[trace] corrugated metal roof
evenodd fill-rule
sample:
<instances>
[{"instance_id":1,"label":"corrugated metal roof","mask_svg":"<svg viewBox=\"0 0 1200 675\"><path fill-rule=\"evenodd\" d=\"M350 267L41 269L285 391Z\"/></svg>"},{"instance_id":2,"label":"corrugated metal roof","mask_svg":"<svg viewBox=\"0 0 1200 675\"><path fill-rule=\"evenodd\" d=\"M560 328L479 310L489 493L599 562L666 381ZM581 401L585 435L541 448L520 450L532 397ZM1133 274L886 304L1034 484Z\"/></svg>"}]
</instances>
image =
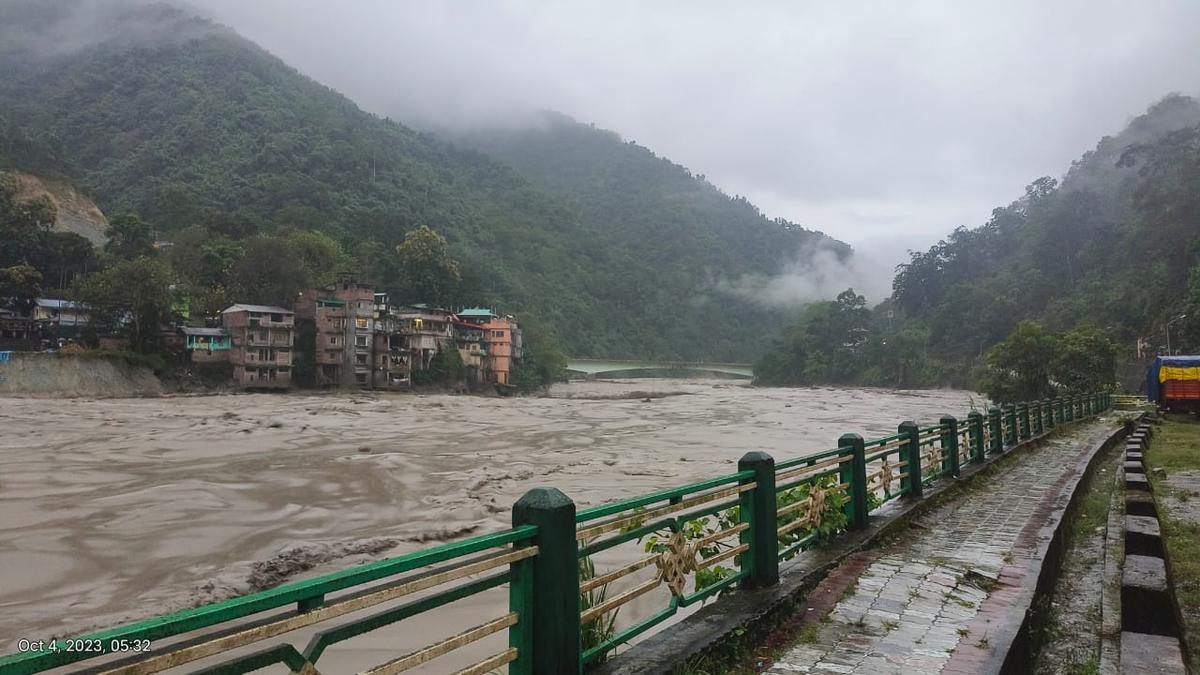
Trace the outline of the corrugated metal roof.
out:
<instances>
[{"instance_id":1,"label":"corrugated metal roof","mask_svg":"<svg viewBox=\"0 0 1200 675\"><path fill-rule=\"evenodd\" d=\"M235 304L222 311L222 314L226 313L246 311L260 313L269 313L292 314L292 311L276 306L269 306L245 304Z\"/></svg>"},{"instance_id":2,"label":"corrugated metal roof","mask_svg":"<svg viewBox=\"0 0 1200 675\"><path fill-rule=\"evenodd\" d=\"M222 328L190 327L183 327L180 331L186 335L193 336L224 337L228 336L228 332Z\"/></svg>"},{"instance_id":3,"label":"corrugated metal roof","mask_svg":"<svg viewBox=\"0 0 1200 675\"><path fill-rule=\"evenodd\" d=\"M58 309L89 309L86 305L72 301L59 299L37 298L34 301L37 306Z\"/></svg>"},{"instance_id":4,"label":"corrugated metal roof","mask_svg":"<svg viewBox=\"0 0 1200 675\"><path fill-rule=\"evenodd\" d=\"M468 309L465 309L457 313L459 317L490 317L497 316L490 309L482 308L472 308Z\"/></svg>"}]
</instances>

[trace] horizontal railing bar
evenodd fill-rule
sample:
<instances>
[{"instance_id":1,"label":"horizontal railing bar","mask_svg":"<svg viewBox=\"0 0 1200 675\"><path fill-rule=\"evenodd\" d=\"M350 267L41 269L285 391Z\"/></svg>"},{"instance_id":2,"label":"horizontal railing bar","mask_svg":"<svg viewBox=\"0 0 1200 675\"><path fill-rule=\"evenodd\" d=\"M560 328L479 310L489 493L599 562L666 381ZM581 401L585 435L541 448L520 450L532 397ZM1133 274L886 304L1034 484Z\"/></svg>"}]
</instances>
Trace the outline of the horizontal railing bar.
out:
<instances>
[{"instance_id":1,"label":"horizontal railing bar","mask_svg":"<svg viewBox=\"0 0 1200 675\"><path fill-rule=\"evenodd\" d=\"M849 449L841 447L819 452L782 462L776 463L776 470L781 471L805 464L806 463L813 462L840 455L847 454Z\"/></svg>"},{"instance_id":2,"label":"horizontal railing bar","mask_svg":"<svg viewBox=\"0 0 1200 675\"><path fill-rule=\"evenodd\" d=\"M896 441L905 439L907 435L906 433L899 433L889 436L864 442L864 446L869 448L872 446L885 444Z\"/></svg>"},{"instance_id":3,"label":"horizontal railing bar","mask_svg":"<svg viewBox=\"0 0 1200 675\"><path fill-rule=\"evenodd\" d=\"M374 602L359 605L358 600L373 599L374 593L306 612L287 612L252 623L238 625L215 634L199 636L163 652L140 657L136 656L106 666L100 670L107 675L148 675L273 637L332 618L364 609L394 598L386 597ZM510 572L504 572L427 597L415 602L339 627L335 630L360 629L341 640L395 622L412 615L509 582ZM310 662L320 654L304 655Z\"/></svg>"},{"instance_id":4,"label":"horizontal railing bar","mask_svg":"<svg viewBox=\"0 0 1200 675\"><path fill-rule=\"evenodd\" d=\"M814 531L808 535L782 549L777 556L781 559L786 557L810 544L818 538L818 533Z\"/></svg>"},{"instance_id":5,"label":"horizontal railing bar","mask_svg":"<svg viewBox=\"0 0 1200 675\"><path fill-rule=\"evenodd\" d=\"M839 469L830 469L814 475L804 477L782 484L777 484L776 489L777 494L798 487L808 484L812 484L822 479L833 476L839 476Z\"/></svg>"},{"instance_id":6,"label":"horizontal railing bar","mask_svg":"<svg viewBox=\"0 0 1200 675\"><path fill-rule=\"evenodd\" d=\"M599 604L589 608L581 613L581 623L585 624L594 620L605 613L657 588L662 583L659 578L655 577L621 593Z\"/></svg>"},{"instance_id":7,"label":"horizontal railing bar","mask_svg":"<svg viewBox=\"0 0 1200 675\"><path fill-rule=\"evenodd\" d=\"M518 615L513 612L503 617L480 625L422 649L363 672L366 675L391 675L408 670L454 650L512 626L518 624Z\"/></svg>"},{"instance_id":8,"label":"horizontal railing bar","mask_svg":"<svg viewBox=\"0 0 1200 675\"><path fill-rule=\"evenodd\" d=\"M492 671L501 666L514 661L518 658L518 650L515 648L509 648L503 652L499 653L473 665L458 671L453 675L483 675Z\"/></svg>"},{"instance_id":9,"label":"horizontal railing bar","mask_svg":"<svg viewBox=\"0 0 1200 675\"><path fill-rule=\"evenodd\" d=\"M846 456L842 457L834 458L824 460L811 465L798 467L776 473L776 482L783 482L798 476L804 476L814 472L818 472L826 467L835 466L852 461L852 456Z\"/></svg>"},{"instance_id":10,"label":"horizontal railing bar","mask_svg":"<svg viewBox=\"0 0 1200 675\"><path fill-rule=\"evenodd\" d=\"M729 496L752 490L757 486L754 482L723 489L681 501L674 504L669 504L642 512L618 518L577 531L576 540L587 540L608 532L620 529L627 525L649 518L685 511L696 506Z\"/></svg>"},{"instance_id":11,"label":"horizontal railing bar","mask_svg":"<svg viewBox=\"0 0 1200 675\"><path fill-rule=\"evenodd\" d=\"M750 523L740 523L727 529L715 532L695 540L691 543L698 549L728 537L739 534L749 529Z\"/></svg>"},{"instance_id":12,"label":"horizontal railing bar","mask_svg":"<svg viewBox=\"0 0 1200 675\"><path fill-rule=\"evenodd\" d=\"M533 538L538 530L535 526L524 526L503 532L486 535L410 553L303 581L283 585L260 592L186 610L83 636L80 640L95 641L102 649L95 652L69 651L43 651L18 654L0 658L0 666L7 675L22 675L101 656L107 652L115 640L152 640L178 635L298 602L305 599L341 590L466 555Z\"/></svg>"},{"instance_id":13,"label":"horizontal railing bar","mask_svg":"<svg viewBox=\"0 0 1200 675\"><path fill-rule=\"evenodd\" d=\"M671 617L676 613L678 606L676 599L673 595L670 605L640 622L614 635L607 640L583 652L581 660L584 665L589 664L602 655Z\"/></svg>"},{"instance_id":14,"label":"horizontal railing bar","mask_svg":"<svg viewBox=\"0 0 1200 675\"><path fill-rule=\"evenodd\" d=\"M749 544L742 544L733 548L723 552L715 556L700 561L696 566L696 570L703 570L736 556L749 550Z\"/></svg>"},{"instance_id":15,"label":"horizontal railing bar","mask_svg":"<svg viewBox=\"0 0 1200 675\"><path fill-rule=\"evenodd\" d=\"M704 600L737 583L747 576L747 571L741 571L723 579L690 596L679 599L679 605L685 607Z\"/></svg>"},{"instance_id":16,"label":"horizontal railing bar","mask_svg":"<svg viewBox=\"0 0 1200 675\"><path fill-rule=\"evenodd\" d=\"M658 559L660 555L656 554L644 558L583 582L580 587L580 592L585 593L601 586L607 585L627 575L651 565Z\"/></svg>"},{"instance_id":17,"label":"horizontal railing bar","mask_svg":"<svg viewBox=\"0 0 1200 675\"><path fill-rule=\"evenodd\" d=\"M655 493L641 497L625 500L580 511L576 514L576 522L581 523L619 513L656 502L683 496L748 479L752 479L755 475L753 471L743 471L738 473Z\"/></svg>"}]
</instances>

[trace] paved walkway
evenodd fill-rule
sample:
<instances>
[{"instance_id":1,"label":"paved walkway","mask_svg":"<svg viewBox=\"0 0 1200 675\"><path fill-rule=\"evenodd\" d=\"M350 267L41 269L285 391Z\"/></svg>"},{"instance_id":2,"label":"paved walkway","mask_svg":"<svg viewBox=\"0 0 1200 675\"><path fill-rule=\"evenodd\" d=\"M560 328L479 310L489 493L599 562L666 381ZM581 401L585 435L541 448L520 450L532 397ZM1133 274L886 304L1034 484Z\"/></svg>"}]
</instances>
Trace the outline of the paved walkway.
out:
<instances>
[{"instance_id":1,"label":"paved walkway","mask_svg":"<svg viewBox=\"0 0 1200 675\"><path fill-rule=\"evenodd\" d=\"M1066 485L1088 449L1111 429L1110 425L1091 421L1067 436L1056 438L1012 461L991 476L975 482L964 496L921 517L902 541L852 556L828 576L808 598L810 610L802 620L797 640L765 673L776 675L809 674L974 673L990 655L989 632L1021 620L1025 608L1015 606L1029 564L1037 553L1037 534L1055 508L1066 504Z\"/></svg>"}]
</instances>

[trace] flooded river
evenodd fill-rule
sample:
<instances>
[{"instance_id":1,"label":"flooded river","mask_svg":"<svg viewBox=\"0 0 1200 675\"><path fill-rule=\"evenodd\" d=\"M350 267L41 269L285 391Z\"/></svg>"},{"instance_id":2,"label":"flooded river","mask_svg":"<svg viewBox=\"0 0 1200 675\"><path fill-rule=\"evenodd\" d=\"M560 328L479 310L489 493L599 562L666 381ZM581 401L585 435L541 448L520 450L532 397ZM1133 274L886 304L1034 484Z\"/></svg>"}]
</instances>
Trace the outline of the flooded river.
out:
<instances>
[{"instance_id":1,"label":"flooded river","mask_svg":"<svg viewBox=\"0 0 1200 675\"><path fill-rule=\"evenodd\" d=\"M0 399L0 647L11 652L18 638L72 634L211 601L464 536L507 528L510 505L532 486L558 486L583 508L734 471L737 458L749 450L765 450L781 460L832 447L840 434L856 430L869 438L892 433L902 419L933 422L943 413L966 414L972 395L959 391L890 391L866 389L757 389L735 380L655 380L577 382L556 387L550 397L506 399L443 395L243 395L94 400Z\"/></svg>"}]
</instances>

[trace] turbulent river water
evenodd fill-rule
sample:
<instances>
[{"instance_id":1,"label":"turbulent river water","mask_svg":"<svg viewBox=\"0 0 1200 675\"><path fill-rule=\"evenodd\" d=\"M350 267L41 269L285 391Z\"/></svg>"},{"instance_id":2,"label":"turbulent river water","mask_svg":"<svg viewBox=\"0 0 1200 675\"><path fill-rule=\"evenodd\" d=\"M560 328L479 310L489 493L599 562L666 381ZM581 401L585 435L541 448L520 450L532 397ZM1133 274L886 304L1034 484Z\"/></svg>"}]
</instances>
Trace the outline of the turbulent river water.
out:
<instances>
[{"instance_id":1,"label":"turbulent river water","mask_svg":"<svg viewBox=\"0 0 1200 675\"><path fill-rule=\"evenodd\" d=\"M504 399L446 395L243 395L85 400L0 398L0 648L11 652L19 638L74 634L220 599L468 535L509 527L510 505L532 486L554 485L585 507L732 472L744 452L762 449L782 460L833 447L840 434L854 430L869 438L893 433L902 419L934 422L941 413L966 414L972 394L961 391L750 388L735 380L652 380L578 382L556 386L548 397ZM410 628L399 637L363 638L349 664L394 658L397 645L428 642ZM480 619L479 608L465 602L458 619Z\"/></svg>"}]
</instances>

